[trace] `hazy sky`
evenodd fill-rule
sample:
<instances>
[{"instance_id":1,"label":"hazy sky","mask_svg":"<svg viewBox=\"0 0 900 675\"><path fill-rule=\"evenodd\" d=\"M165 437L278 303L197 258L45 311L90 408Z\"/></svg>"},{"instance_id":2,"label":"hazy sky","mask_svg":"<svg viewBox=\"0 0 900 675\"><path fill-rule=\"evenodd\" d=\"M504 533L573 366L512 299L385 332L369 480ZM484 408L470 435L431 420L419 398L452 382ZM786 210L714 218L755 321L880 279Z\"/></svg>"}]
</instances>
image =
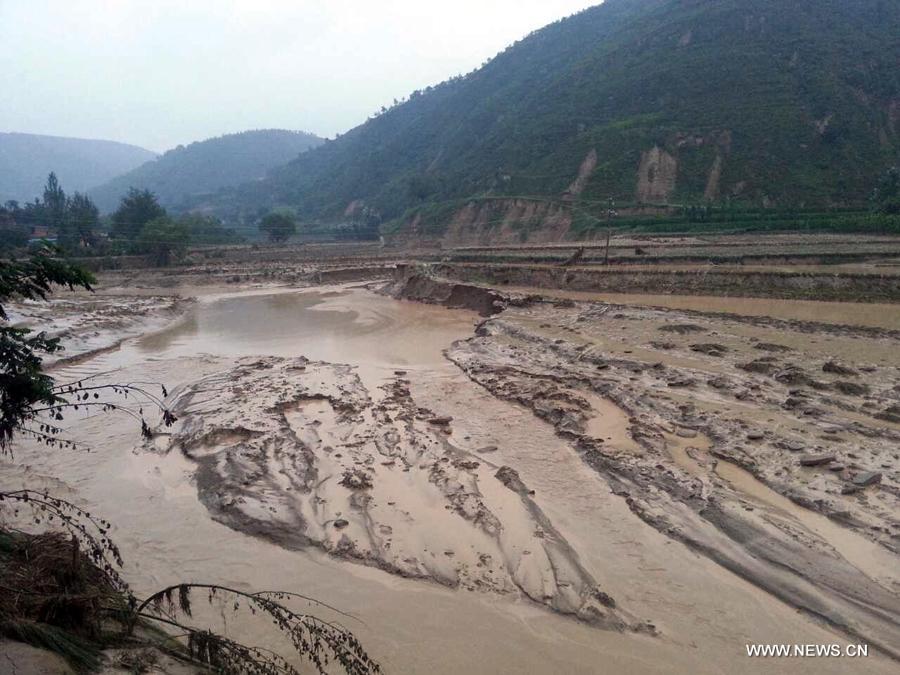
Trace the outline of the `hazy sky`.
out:
<instances>
[{"instance_id":1,"label":"hazy sky","mask_svg":"<svg viewBox=\"0 0 900 675\"><path fill-rule=\"evenodd\" d=\"M290 128L331 136L359 124L378 108L417 89L471 70L531 30L600 2L595 0L0 0L0 130L108 139L134 143L158 151L191 141L250 128Z\"/></svg>"}]
</instances>

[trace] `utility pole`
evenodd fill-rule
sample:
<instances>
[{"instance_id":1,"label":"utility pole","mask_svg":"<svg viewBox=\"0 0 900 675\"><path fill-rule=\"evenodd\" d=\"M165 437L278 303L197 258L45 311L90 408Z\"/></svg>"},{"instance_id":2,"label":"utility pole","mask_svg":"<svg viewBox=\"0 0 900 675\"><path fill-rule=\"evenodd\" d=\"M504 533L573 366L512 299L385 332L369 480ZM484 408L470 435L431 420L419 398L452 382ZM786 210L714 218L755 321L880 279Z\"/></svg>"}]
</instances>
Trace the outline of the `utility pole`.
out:
<instances>
[{"instance_id":1,"label":"utility pole","mask_svg":"<svg viewBox=\"0 0 900 675\"><path fill-rule=\"evenodd\" d=\"M604 264L608 266L609 264L609 256L611 233L611 224L614 213L614 202L612 197L608 197L608 206L606 214L607 224L606 241L605 260Z\"/></svg>"}]
</instances>

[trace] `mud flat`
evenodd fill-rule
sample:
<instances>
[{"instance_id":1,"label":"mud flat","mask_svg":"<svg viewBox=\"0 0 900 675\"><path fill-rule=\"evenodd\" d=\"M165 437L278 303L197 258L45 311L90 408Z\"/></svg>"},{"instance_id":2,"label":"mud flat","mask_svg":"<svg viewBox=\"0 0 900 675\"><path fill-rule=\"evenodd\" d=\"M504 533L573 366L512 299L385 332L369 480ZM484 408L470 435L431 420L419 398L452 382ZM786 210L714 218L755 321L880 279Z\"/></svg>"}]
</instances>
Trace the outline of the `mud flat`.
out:
<instances>
[{"instance_id":1,"label":"mud flat","mask_svg":"<svg viewBox=\"0 0 900 675\"><path fill-rule=\"evenodd\" d=\"M786 300L775 298L764 298L712 296L633 294L610 292L586 292L528 287L504 287L503 292L523 296L539 295L543 298L605 303L605 304L679 310L686 314L696 313L700 314L733 315L737 317L753 317L758 324L766 324L776 329L781 321L788 321L795 330L808 323L810 330L818 330L818 324L852 327L857 330L868 328L885 329L889 331L900 331L900 317L895 304L881 303L859 303L804 300Z\"/></svg>"},{"instance_id":2,"label":"mud flat","mask_svg":"<svg viewBox=\"0 0 900 675\"><path fill-rule=\"evenodd\" d=\"M773 331L771 319L565 301L532 301L481 323L477 338L456 343L448 356L492 394L527 406L577 445L585 461L610 480L642 519L788 602L894 654L898 655L898 591L900 587L898 500L900 421L897 414L898 335L897 331L778 320ZM591 430L603 408L594 402L602 395L630 416L630 436L643 450L602 442Z\"/></svg>"},{"instance_id":3,"label":"mud flat","mask_svg":"<svg viewBox=\"0 0 900 675\"><path fill-rule=\"evenodd\" d=\"M177 296L159 294L136 297L132 295L90 294L85 292L59 293L46 302L23 301L12 305L8 314L13 325L45 331L49 336L59 338L65 350L44 360L50 364L88 357L92 354L116 347L126 339L161 329L175 321L185 312L190 302Z\"/></svg>"},{"instance_id":4,"label":"mud flat","mask_svg":"<svg viewBox=\"0 0 900 675\"><path fill-rule=\"evenodd\" d=\"M498 593L517 593L561 612L610 629L650 629L629 619L580 564L576 554L533 500L515 471L455 447L446 437L450 421L414 404L408 389L409 381L399 376L381 386L375 402L352 367L299 359L249 359L192 385L179 396L174 410L186 421L170 438L172 445L198 464L197 481L200 498L216 519L242 531L263 536L291 549L315 545L336 556L362 562L401 576L438 582L447 586Z\"/></svg>"},{"instance_id":5,"label":"mud flat","mask_svg":"<svg viewBox=\"0 0 900 675\"><path fill-rule=\"evenodd\" d=\"M0 465L3 485L45 480L112 519L137 592L186 579L308 593L359 618L350 625L388 672L770 673L772 663L745 657L746 643L873 643L865 672L893 672L897 633L895 528L896 471L881 468L881 483L840 495L857 474L891 462L897 433L891 423L872 416L889 408L896 346L890 336L838 331L822 337L830 361L866 375L812 371L816 345L801 330L777 343L769 326L597 303L550 303L467 290L432 278L417 285L417 299L472 308L454 309L386 297L361 288L260 289L199 296L178 324L60 368L57 376L166 382L180 424L143 444L126 417L73 419L69 432L93 452L61 455L23 442L13 464ZM844 473L788 462L835 445L840 437ZM788 660L779 665L783 673L847 672L844 659ZM269 644L271 633L265 625L228 623L232 635ZM781 406L786 388L808 390L807 413ZM751 372L736 366L774 355L779 371ZM857 396L836 383L857 381L871 389ZM793 362L824 389L802 383ZM734 385L721 390L706 382L725 377ZM804 444L803 453L778 446L789 440Z\"/></svg>"}]
</instances>

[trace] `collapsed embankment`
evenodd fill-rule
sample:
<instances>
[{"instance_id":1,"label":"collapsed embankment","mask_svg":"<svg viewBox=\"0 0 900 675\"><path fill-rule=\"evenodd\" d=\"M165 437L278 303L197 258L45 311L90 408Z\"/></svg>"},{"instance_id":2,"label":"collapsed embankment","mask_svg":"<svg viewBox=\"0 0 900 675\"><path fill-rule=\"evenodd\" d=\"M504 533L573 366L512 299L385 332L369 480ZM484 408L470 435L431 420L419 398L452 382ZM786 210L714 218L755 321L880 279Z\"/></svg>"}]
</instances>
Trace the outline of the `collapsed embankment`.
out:
<instances>
[{"instance_id":1,"label":"collapsed embankment","mask_svg":"<svg viewBox=\"0 0 900 675\"><path fill-rule=\"evenodd\" d=\"M900 302L900 275L807 271L802 272L719 270L707 267L688 270L682 269L640 270L534 265L509 265L441 263L430 267L431 272L452 282L460 282L587 291L692 295L717 295L737 297L768 297L786 299L861 302Z\"/></svg>"},{"instance_id":2,"label":"collapsed embankment","mask_svg":"<svg viewBox=\"0 0 900 675\"><path fill-rule=\"evenodd\" d=\"M506 306L508 299L493 290L462 283L455 283L439 278L428 273L428 268L418 265L397 265L392 282L385 291L397 298L442 305L453 308L471 309L483 316L490 316L499 312Z\"/></svg>"}]
</instances>

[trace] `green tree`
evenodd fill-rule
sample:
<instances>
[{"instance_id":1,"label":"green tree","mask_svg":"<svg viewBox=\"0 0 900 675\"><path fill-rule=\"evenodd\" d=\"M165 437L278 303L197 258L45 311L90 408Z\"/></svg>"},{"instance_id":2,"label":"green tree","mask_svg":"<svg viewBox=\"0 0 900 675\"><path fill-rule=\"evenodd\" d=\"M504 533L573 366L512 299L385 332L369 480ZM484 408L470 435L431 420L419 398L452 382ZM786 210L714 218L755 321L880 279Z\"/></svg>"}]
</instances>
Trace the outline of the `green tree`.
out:
<instances>
[{"instance_id":1,"label":"green tree","mask_svg":"<svg viewBox=\"0 0 900 675\"><path fill-rule=\"evenodd\" d=\"M60 392L54 388L52 378L44 373L42 367L42 356L52 354L61 349L58 338L49 338L42 332L35 335L29 329L10 327L4 305L11 299L45 300L54 285L90 289L94 280L90 273L70 265L54 257L52 249L43 249L25 261L0 260L0 351L0 451L6 450L15 430L27 430L27 423L37 415L36 406L51 406L61 402Z\"/></svg>"},{"instance_id":2,"label":"green tree","mask_svg":"<svg viewBox=\"0 0 900 675\"><path fill-rule=\"evenodd\" d=\"M174 221L164 216L150 221L142 228L136 243L136 248L141 252L151 255L155 264L162 267L168 266L172 260L183 254L190 240L190 234L187 226L184 221Z\"/></svg>"},{"instance_id":3,"label":"green tree","mask_svg":"<svg viewBox=\"0 0 900 675\"><path fill-rule=\"evenodd\" d=\"M44 224L56 232L60 245L67 249L72 247L75 243L75 238L70 228L70 224L66 218L67 197L55 173L51 172L44 187L42 201Z\"/></svg>"},{"instance_id":4,"label":"green tree","mask_svg":"<svg viewBox=\"0 0 900 675\"><path fill-rule=\"evenodd\" d=\"M66 229L70 237L74 239L76 245L89 246L94 245L95 231L99 223L99 209L89 197L76 191L67 201L65 219Z\"/></svg>"},{"instance_id":5,"label":"green tree","mask_svg":"<svg viewBox=\"0 0 900 675\"><path fill-rule=\"evenodd\" d=\"M46 216L48 220L47 225L58 229L63 226L66 210L66 195L53 171L49 175L43 191L43 204L46 210Z\"/></svg>"},{"instance_id":6,"label":"green tree","mask_svg":"<svg viewBox=\"0 0 900 675\"><path fill-rule=\"evenodd\" d=\"M145 225L158 218L163 218L167 216L165 209L160 205L155 194L148 190L139 190L131 187L128 192L122 199L118 208L112 217L113 226L112 233L115 237L125 239L132 243L137 239Z\"/></svg>"},{"instance_id":7,"label":"green tree","mask_svg":"<svg viewBox=\"0 0 900 675\"><path fill-rule=\"evenodd\" d=\"M874 210L880 213L891 215L895 215L900 214L900 168L895 166L888 169L881 177L873 192L871 199Z\"/></svg>"},{"instance_id":8,"label":"green tree","mask_svg":"<svg viewBox=\"0 0 900 675\"><path fill-rule=\"evenodd\" d=\"M187 228L189 233L191 242L195 244L205 245L212 244L231 244L240 242L241 238L231 228L225 228L219 220L213 217L197 214L187 214L179 218L179 222L183 223Z\"/></svg>"},{"instance_id":9,"label":"green tree","mask_svg":"<svg viewBox=\"0 0 900 675\"><path fill-rule=\"evenodd\" d=\"M287 241L290 237L296 233L296 225L293 216L287 214L282 212L271 212L264 217L259 227L260 231L266 234L272 242L278 243Z\"/></svg>"},{"instance_id":10,"label":"green tree","mask_svg":"<svg viewBox=\"0 0 900 675\"><path fill-rule=\"evenodd\" d=\"M17 222L14 214L14 210L9 208L0 207L0 253L4 253L27 246L30 235L30 228L23 224ZM10 204L8 201L7 205L17 207L17 204Z\"/></svg>"},{"instance_id":11,"label":"green tree","mask_svg":"<svg viewBox=\"0 0 900 675\"><path fill-rule=\"evenodd\" d=\"M40 225L45 226L48 222L46 214L46 210L42 201L36 198L33 202L26 202L25 206L20 211L15 214L16 221L32 226Z\"/></svg>"}]
</instances>

